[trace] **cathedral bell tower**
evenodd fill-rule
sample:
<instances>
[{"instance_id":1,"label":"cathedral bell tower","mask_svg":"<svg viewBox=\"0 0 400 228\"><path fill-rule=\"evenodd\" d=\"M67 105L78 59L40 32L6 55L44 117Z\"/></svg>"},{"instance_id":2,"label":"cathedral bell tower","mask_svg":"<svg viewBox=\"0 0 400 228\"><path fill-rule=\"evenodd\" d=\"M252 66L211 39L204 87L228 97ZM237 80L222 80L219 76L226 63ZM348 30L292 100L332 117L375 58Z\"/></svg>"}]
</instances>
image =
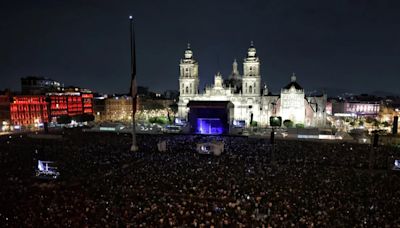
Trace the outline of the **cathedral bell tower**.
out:
<instances>
[{"instance_id":1,"label":"cathedral bell tower","mask_svg":"<svg viewBox=\"0 0 400 228\"><path fill-rule=\"evenodd\" d=\"M198 94L199 82L198 69L198 65L197 61L193 59L193 53L191 49L189 42L188 44L184 54L184 58L181 59L180 64L180 75L179 80L180 96L193 96Z\"/></svg>"},{"instance_id":2,"label":"cathedral bell tower","mask_svg":"<svg viewBox=\"0 0 400 228\"><path fill-rule=\"evenodd\" d=\"M245 59L244 58L243 68L242 89L242 94L248 96L260 96L261 90L260 86L261 82L260 69L260 63L259 59L256 54L256 50L254 46L253 42L252 40L250 46L248 49L247 55Z\"/></svg>"}]
</instances>

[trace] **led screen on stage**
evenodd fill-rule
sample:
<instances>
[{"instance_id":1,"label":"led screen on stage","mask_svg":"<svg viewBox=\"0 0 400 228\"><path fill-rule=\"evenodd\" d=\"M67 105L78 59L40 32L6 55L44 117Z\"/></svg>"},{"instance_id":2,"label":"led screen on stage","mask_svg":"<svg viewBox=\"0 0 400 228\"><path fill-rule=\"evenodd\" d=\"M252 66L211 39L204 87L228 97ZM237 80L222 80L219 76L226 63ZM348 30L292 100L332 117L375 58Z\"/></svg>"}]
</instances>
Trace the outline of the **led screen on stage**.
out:
<instances>
[{"instance_id":1,"label":"led screen on stage","mask_svg":"<svg viewBox=\"0 0 400 228\"><path fill-rule=\"evenodd\" d=\"M222 134L223 132L223 125L220 119L218 118L198 118L197 121L197 132L201 134Z\"/></svg>"}]
</instances>

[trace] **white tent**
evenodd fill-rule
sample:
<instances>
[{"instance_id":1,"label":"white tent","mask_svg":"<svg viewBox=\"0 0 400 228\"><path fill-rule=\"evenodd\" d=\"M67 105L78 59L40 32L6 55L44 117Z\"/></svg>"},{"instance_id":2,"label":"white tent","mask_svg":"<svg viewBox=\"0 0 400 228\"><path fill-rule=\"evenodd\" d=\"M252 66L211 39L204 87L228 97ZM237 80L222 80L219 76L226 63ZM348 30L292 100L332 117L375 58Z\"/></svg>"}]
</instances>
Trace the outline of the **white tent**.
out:
<instances>
[{"instance_id":1,"label":"white tent","mask_svg":"<svg viewBox=\"0 0 400 228\"><path fill-rule=\"evenodd\" d=\"M159 152L163 152L167 151L167 145L165 140L163 141L158 142L157 147Z\"/></svg>"}]
</instances>

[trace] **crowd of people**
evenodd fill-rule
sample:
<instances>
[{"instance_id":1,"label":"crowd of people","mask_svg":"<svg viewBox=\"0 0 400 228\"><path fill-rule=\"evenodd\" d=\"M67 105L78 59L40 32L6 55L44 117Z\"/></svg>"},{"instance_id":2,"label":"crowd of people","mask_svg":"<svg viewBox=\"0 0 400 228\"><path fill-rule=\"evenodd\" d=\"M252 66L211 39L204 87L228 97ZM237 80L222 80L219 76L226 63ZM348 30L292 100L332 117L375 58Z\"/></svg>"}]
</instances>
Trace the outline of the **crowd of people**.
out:
<instances>
[{"instance_id":1,"label":"crowd of people","mask_svg":"<svg viewBox=\"0 0 400 228\"><path fill-rule=\"evenodd\" d=\"M174 135L137 135L139 152L130 152L131 135L111 133L91 133L72 130L63 133L63 139L45 139L31 138L26 135L0 136L0 170L2 174L0 190L0 224L13 227L37 227L41 226L62 227L292 227L391 227L400 225L400 181L398 173L390 169L392 160L400 156L400 149L383 145L375 149L368 145L338 142L334 143L311 141L279 140L272 146L268 139L228 136ZM38 159L56 161L61 175L59 180L41 180L33 177ZM197 143L223 140L224 152L221 156L201 155L196 150ZM167 151L161 153L157 149L157 142L166 141Z\"/></svg>"}]
</instances>

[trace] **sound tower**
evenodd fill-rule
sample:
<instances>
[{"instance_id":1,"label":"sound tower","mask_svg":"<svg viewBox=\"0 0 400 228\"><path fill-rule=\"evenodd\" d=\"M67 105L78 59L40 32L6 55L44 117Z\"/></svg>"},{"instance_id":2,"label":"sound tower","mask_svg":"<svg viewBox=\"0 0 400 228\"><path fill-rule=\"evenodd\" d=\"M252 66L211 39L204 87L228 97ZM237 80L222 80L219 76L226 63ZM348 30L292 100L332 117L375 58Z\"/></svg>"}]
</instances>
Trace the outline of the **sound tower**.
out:
<instances>
[{"instance_id":1,"label":"sound tower","mask_svg":"<svg viewBox=\"0 0 400 228\"><path fill-rule=\"evenodd\" d=\"M270 144L272 144L273 146L275 139L274 140L275 137L275 133L276 132L272 131L270 137Z\"/></svg>"},{"instance_id":2,"label":"sound tower","mask_svg":"<svg viewBox=\"0 0 400 228\"><path fill-rule=\"evenodd\" d=\"M377 133L374 134L373 143L373 147L378 147L379 138L379 134Z\"/></svg>"},{"instance_id":3,"label":"sound tower","mask_svg":"<svg viewBox=\"0 0 400 228\"><path fill-rule=\"evenodd\" d=\"M392 133L393 135L397 135L398 133L398 118L400 117L396 116L395 116L393 120L393 126Z\"/></svg>"}]
</instances>

